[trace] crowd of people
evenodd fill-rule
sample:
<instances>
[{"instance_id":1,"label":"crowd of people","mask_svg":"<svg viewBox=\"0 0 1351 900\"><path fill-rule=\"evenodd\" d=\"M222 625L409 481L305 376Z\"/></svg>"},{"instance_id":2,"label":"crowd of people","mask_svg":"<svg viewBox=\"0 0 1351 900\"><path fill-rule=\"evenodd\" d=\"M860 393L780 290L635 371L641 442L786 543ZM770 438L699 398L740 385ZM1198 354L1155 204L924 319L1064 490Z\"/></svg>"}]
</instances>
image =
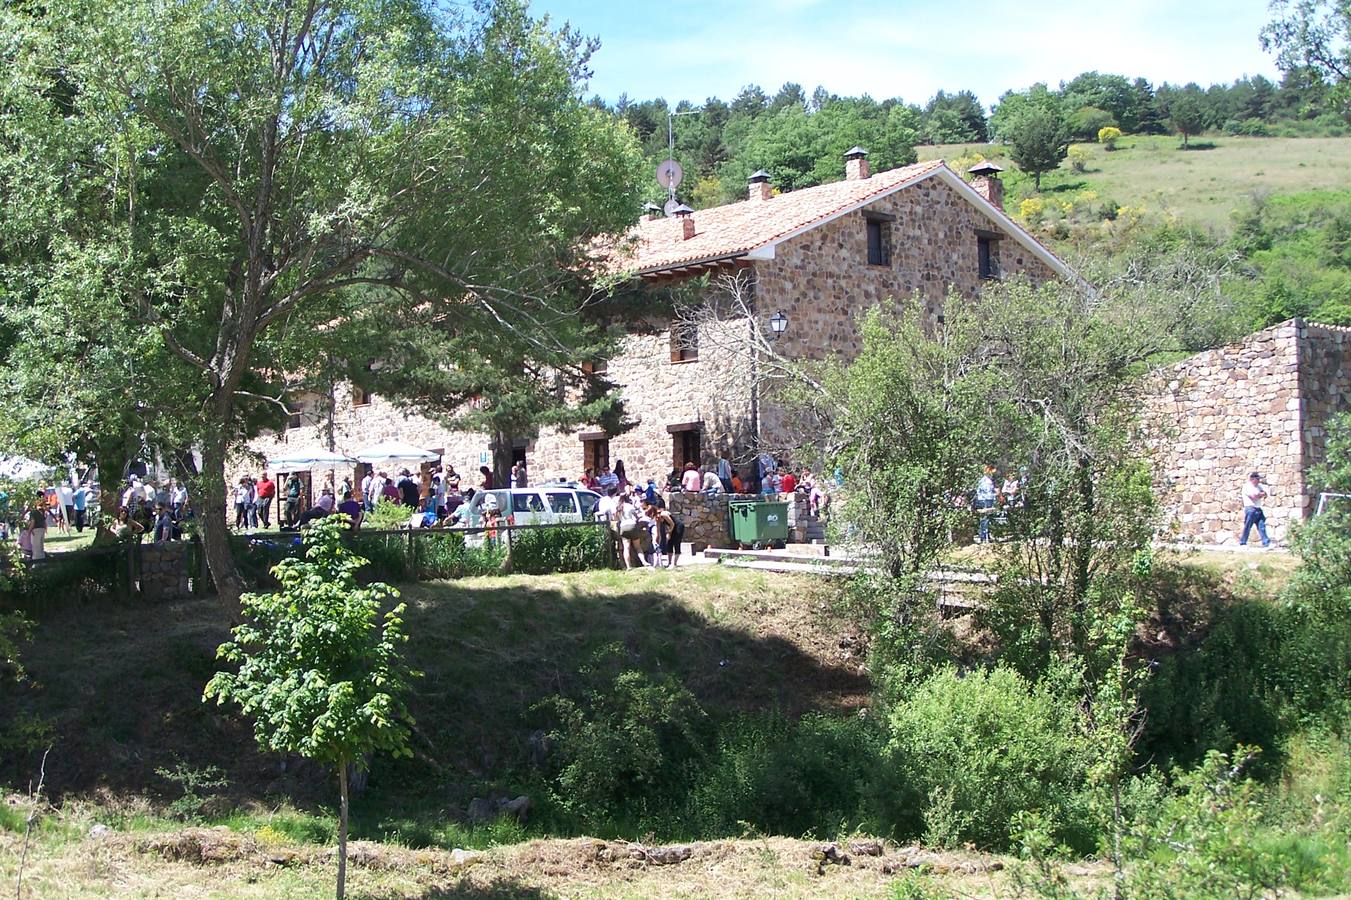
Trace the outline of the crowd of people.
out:
<instances>
[{"instance_id":1,"label":"crowd of people","mask_svg":"<svg viewBox=\"0 0 1351 900\"><path fill-rule=\"evenodd\" d=\"M128 480L119 496L118 505L110 530L115 538L126 541L141 541L148 535L156 543L182 539L188 524L195 514L185 485L172 478L157 484L151 479L142 480L133 474Z\"/></svg>"},{"instance_id":2,"label":"crowd of people","mask_svg":"<svg viewBox=\"0 0 1351 900\"><path fill-rule=\"evenodd\" d=\"M712 467L704 469L692 462L673 467L665 478L664 489L667 493L674 492L751 495L786 498L801 492L808 497L811 516L824 515L829 509L831 480L820 477L805 468L799 472L768 454L761 454L743 469L736 469L725 452ZM622 460L617 460L613 467L604 464L598 472L588 466L584 471L579 484L605 496L612 487L622 493L631 486ZM644 492L658 493L655 479L649 477L642 486Z\"/></svg>"}]
</instances>

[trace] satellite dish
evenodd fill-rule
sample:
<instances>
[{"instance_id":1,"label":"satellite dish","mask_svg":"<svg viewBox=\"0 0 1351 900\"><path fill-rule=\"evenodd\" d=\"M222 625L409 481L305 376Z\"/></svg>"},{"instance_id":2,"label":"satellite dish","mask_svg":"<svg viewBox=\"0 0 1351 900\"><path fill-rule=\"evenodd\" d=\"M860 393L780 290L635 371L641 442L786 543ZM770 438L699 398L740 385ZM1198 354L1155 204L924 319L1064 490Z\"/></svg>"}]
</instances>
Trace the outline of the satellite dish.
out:
<instances>
[{"instance_id":1,"label":"satellite dish","mask_svg":"<svg viewBox=\"0 0 1351 900\"><path fill-rule=\"evenodd\" d=\"M672 216L676 210L683 205L678 199L672 198L667 201L663 208L664 214L668 217Z\"/></svg>"},{"instance_id":2,"label":"satellite dish","mask_svg":"<svg viewBox=\"0 0 1351 900\"><path fill-rule=\"evenodd\" d=\"M681 182L683 178L683 168L675 159L669 158L658 164L656 171L656 179L661 186L669 190L674 190Z\"/></svg>"}]
</instances>

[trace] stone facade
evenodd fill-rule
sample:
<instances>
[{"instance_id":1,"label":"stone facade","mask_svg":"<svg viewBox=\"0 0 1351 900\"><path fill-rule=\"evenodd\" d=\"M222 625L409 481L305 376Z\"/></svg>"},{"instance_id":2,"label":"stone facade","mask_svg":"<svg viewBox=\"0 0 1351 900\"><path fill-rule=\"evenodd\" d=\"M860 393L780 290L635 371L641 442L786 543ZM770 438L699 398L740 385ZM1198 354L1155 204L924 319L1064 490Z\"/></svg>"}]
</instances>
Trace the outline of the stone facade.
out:
<instances>
[{"instance_id":1,"label":"stone facade","mask_svg":"<svg viewBox=\"0 0 1351 900\"><path fill-rule=\"evenodd\" d=\"M185 598L191 595L193 574L191 570L193 561L192 545L185 541L135 545L131 548L138 556L140 591L142 598L153 601Z\"/></svg>"},{"instance_id":2,"label":"stone facade","mask_svg":"<svg viewBox=\"0 0 1351 900\"><path fill-rule=\"evenodd\" d=\"M694 552L698 552L708 547L728 548L733 546L728 527L728 504L733 501L766 499L758 495L736 494L712 494L673 492L667 496L668 508L686 524L685 541L693 545ZM788 501L789 543L807 543L809 539L809 501L806 494L797 491ZM770 499L785 500L785 495Z\"/></svg>"},{"instance_id":3,"label":"stone facade","mask_svg":"<svg viewBox=\"0 0 1351 900\"><path fill-rule=\"evenodd\" d=\"M1003 276L1024 275L1041 282L1056 274L952 185L930 177L778 243L771 258L741 260L755 280L756 306L765 317L782 311L790 323L778 346L784 356L819 359L830 355L855 356L860 346L857 316L888 298L921 303L927 316L938 316L951 288L958 296L971 296L981 287L978 242L988 241L997 271ZM620 353L608 362L607 377L622 386L633 429L608 437L586 427L570 433L546 431L528 441L524 449L532 481L579 477L584 467L603 454L611 464L623 459L629 478L660 480L690 452L708 466L724 451L743 460L754 442L755 404L743 362L728 358L727 343L705 329L749 327L748 323L709 324L700 330L698 359L673 361L670 321L633 321ZM488 435L456 433L377 396L357 407L345 387L338 390L331 426L336 449L345 452L391 437L437 452L471 482L477 481L477 467L490 459ZM258 469L260 459L292 449L327 446L327 417L315 403L302 404L300 426L250 442L251 457L238 459L231 477ZM868 220L882 221L887 249L885 265L868 263ZM760 437L770 438L777 410L760 403Z\"/></svg>"},{"instance_id":4,"label":"stone facade","mask_svg":"<svg viewBox=\"0 0 1351 900\"><path fill-rule=\"evenodd\" d=\"M1325 428L1330 417L1351 407L1351 329L1309 324L1293 320L1256 333L1235 344L1193 356L1157 373L1145 415L1152 431L1161 502L1167 517L1167 536L1192 543L1237 544L1243 519L1241 491L1251 470L1263 473L1271 494L1265 504L1269 532L1276 541L1287 538L1290 525L1312 514L1320 487L1308 481L1309 468L1325 459Z\"/></svg>"}]
</instances>

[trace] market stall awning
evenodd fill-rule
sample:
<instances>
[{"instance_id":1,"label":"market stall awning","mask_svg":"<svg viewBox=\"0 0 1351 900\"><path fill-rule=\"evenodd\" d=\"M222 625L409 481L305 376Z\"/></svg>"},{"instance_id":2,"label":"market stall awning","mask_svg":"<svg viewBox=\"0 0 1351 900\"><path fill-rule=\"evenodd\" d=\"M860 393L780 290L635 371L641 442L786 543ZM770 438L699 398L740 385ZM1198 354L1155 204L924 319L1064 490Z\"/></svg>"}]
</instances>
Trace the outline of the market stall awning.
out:
<instances>
[{"instance_id":1,"label":"market stall awning","mask_svg":"<svg viewBox=\"0 0 1351 900\"><path fill-rule=\"evenodd\" d=\"M355 464L357 460L343 454L323 449L310 449L293 451L269 457L268 464L270 468L285 471L311 469L315 468L326 469L336 468Z\"/></svg>"},{"instance_id":2,"label":"market stall awning","mask_svg":"<svg viewBox=\"0 0 1351 900\"><path fill-rule=\"evenodd\" d=\"M440 460L440 455L404 442L391 440L378 443L357 450L354 454L355 458L361 462L373 465L393 465L402 464L409 465Z\"/></svg>"}]
</instances>

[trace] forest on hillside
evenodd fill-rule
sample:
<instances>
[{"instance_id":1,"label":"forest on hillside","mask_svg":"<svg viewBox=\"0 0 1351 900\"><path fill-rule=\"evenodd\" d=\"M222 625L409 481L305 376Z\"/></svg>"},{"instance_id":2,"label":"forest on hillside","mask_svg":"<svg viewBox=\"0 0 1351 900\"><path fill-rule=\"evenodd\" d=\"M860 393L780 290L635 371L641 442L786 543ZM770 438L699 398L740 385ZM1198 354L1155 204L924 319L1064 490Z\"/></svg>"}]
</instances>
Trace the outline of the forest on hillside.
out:
<instances>
[{"instance_id":1,"label":"forest on hillside","mask_svg":"<svg viewBox=\"0 0 1351 900\"><path fill-rule=\"evenodd\" d=\"M712 96L699 103L684 98L673 104L662 98L637 100L622 94L612 106L593 99L629 124L652 163L668 156L668 138L674 136L674 156L686 171L677 193L679 199L697 208L743 199L747 175L763 167L779 190L790 190L841 178L843 151L857 144L868 149L875 171L914 162L916 145L981 143L1013 139L1020 115L1030 107L1048 111L1054 118L1056 140L1067 145L1072 141L1096 141L1101 130L1114 127L1124 134L1197 134L1209 131L1248 136L1342 136L1351 132L1327 81L1314 69L1303 65L1286 71L1279 84L1259 74L1220 84L1153 85L1145 78L1089 71L1053 87L1043 84L1005 92L988 113L972 90L940 91L921 105L897 97L841 96L819 86L808 95L801 84L789 82L772 95L757 85L744 86L729 102ZM650 184L651 199L659 199L660 188Z\"/></svg>"}]
</instances>

